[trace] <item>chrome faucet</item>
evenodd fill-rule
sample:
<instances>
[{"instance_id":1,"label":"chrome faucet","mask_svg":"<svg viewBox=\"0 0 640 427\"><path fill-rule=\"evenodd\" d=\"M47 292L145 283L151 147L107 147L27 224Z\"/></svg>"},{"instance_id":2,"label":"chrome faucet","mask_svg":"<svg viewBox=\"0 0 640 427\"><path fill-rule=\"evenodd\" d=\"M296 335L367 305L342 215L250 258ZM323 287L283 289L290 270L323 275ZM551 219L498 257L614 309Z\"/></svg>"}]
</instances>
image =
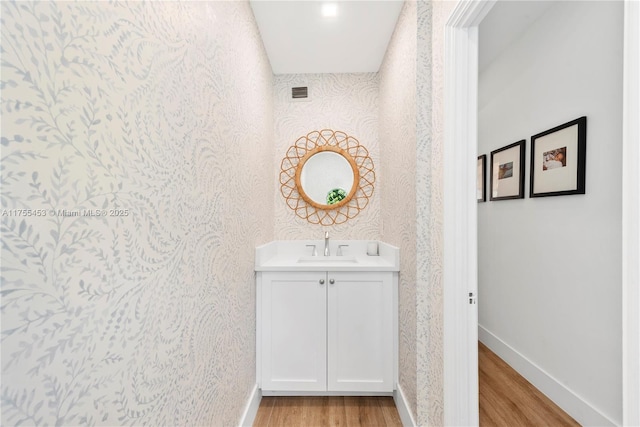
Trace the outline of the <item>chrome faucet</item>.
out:
<instances>
[{"instance_id":1,"label":"chrome faucet","mask_svg":"<svg viewBox=\"0 0 640 427\"><path fill-rule=\"evenodd\" d=\"M329 241L329 234L327 230L325 233L325 243L324 252L324 256L330 256Z\"/></svg>"}]
</instances>

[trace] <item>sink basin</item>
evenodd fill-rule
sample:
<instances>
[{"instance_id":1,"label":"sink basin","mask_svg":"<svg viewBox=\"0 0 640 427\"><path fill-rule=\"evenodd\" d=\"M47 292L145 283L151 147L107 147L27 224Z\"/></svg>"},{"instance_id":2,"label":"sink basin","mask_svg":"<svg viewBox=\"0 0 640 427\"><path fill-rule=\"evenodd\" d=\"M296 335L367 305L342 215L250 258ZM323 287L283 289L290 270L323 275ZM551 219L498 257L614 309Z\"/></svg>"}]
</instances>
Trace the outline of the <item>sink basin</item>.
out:
<instances>
[{"instance_id":1,"label":"sink basin","mask_svg":"<svg viewBox=\"0 0 640 427\"><path fill-rule=\"evenodd\" d=\"M351 256L323 256L304 256L299 258L297 262L300 263L357 263L355 257Z\"/></svg>"}]
</instances>

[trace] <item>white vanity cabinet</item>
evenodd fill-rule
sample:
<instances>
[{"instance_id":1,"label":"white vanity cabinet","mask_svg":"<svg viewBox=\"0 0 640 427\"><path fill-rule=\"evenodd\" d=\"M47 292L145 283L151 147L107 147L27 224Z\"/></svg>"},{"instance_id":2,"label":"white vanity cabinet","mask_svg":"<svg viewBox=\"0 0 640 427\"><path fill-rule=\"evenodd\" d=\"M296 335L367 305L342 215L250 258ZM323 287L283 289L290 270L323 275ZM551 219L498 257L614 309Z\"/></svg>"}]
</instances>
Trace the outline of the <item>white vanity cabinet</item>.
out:
<instances>
[{"instance_id":1,"label":"white vanity cabinet","mask_svg":"<svg viewBox=\"0 0 640 427\"><path fill-rule=\"evenodd\" d=\"M326 391L326 337L327 299L326 273L312 272L258 272L257 303L258 371L262 371L258 379L263 390L286 391Z\"/></svg>"},{"instance_id":2,"label":"white vanity cabinet","mask_svg":"<svg viewBox=\"0 0 640 427\"><path fill-rule=\"evenodd\" d=\"M397 374L397 272L385 271L257 271L257 379L264 394L369 394L394 392Z\"/></svg>"}]
</instances>

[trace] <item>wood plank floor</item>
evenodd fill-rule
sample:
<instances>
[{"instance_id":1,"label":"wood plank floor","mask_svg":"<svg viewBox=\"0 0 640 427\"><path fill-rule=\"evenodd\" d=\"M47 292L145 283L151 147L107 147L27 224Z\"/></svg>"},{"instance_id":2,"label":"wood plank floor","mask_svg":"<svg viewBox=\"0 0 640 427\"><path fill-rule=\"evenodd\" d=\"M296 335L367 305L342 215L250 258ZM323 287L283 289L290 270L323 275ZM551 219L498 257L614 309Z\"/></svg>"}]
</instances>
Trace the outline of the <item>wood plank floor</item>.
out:
<instances>
[{"instance_id":1,"label":"wood plank floor","mask_svg":"<svg viewBox=\"0 0 640 427\"><path fill-rule=\"evenodd\" d=\"M479 345L479 375L480 427L550 427L579 426L579 424L480 342ZM253 427L322 427L326 426L337 427L381 427L402 425L392 397L263 397Z\"/></svg>"},{"instance_id":2,"label":"wood plank floor","mask_svg":"<svg viewBox=\"0 0 640 427\"><path fill-rule=\"evenodd\" d=\"M479 343L478 352L479 356L479 379L480 427L535 427L550 426L554 427L569 426L580 426L577 422L550 400L483 344Z\"/></svg>"},{"instance_id":3,"label":"wood plank floor","mask_svg":"<svg viewBox=\"0 0 640 427\"><path fill-rule=\"evenodd\" d=\"M286 426L315 427L325 426L348 427L401 427L402 425L392 397L344 397L340 396L322 397L279 397L267 396L262 398L253 427L282 427Z\"/></svg>"}]
</instances>

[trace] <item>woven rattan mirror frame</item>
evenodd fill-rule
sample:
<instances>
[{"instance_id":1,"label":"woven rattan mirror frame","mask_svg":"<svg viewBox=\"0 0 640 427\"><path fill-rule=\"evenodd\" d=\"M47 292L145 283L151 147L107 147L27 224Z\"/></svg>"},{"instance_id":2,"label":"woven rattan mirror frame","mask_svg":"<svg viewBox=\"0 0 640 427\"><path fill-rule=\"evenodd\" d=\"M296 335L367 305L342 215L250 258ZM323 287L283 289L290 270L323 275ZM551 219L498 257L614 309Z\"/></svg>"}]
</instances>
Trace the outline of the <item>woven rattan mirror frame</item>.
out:
<instances>
[{"instance_id":1,"label":"woven rattan mirror frame","mask_svg":"<svg viewBox=\"0 0 640 427\"><path fill-rule=\"evenodd\" d=\"M367 149L355 138L341 131L336 131L329 129L324 129L319 131L313 131L297 139L294 145L289 147L281 163L280 182L280 190L289 208L293 210L297 216L304 219L313 224L328 225L340 224L357 216L368 204L374 190L375 176L374 165ZM313 155L322 151L333 151L343 156L354 168L354 178L356 185L347 197L335 205L321 205L304 196L300 186L300 171L305 162Z\"/></svg>"}]
</instances>

